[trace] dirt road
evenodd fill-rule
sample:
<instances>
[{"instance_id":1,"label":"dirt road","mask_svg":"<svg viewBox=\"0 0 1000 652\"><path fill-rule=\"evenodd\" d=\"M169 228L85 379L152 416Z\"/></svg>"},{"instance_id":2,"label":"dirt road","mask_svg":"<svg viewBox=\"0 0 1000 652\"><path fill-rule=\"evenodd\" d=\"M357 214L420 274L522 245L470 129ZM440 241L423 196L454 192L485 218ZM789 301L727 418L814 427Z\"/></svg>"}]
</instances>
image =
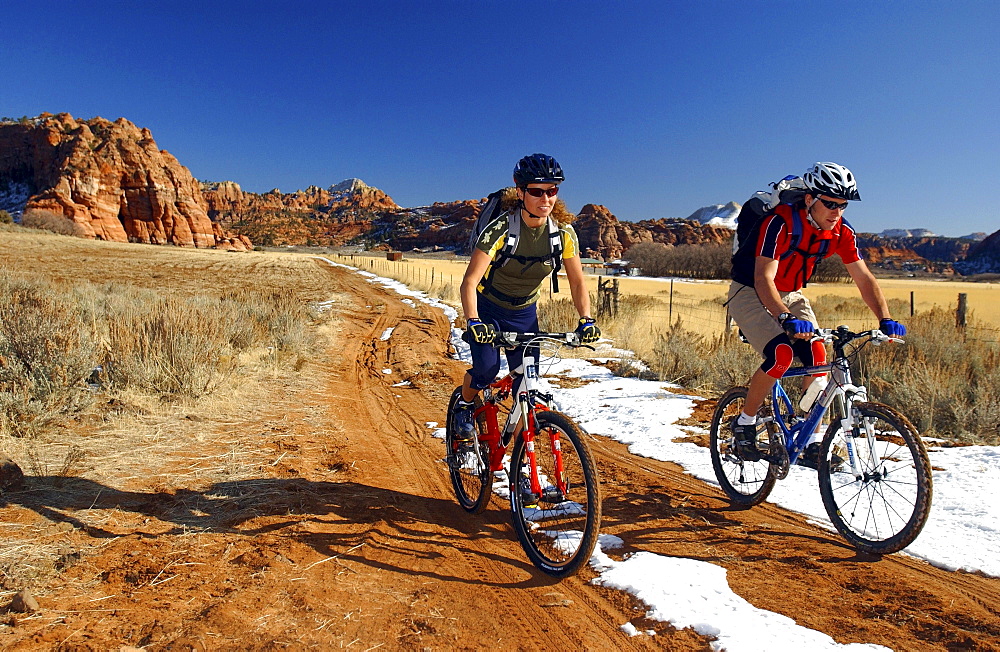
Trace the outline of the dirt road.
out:
<instances>
[{"instance_id":1,"label":"dirt road","mask_svg":"<svg viewBox=\"0 0 1000 652\"><path fill-rule=\"evenodd\" d=\"M626 594L591 585L591 570L559 583L532 568L515 540L505 505L497 497L485 515L469 517L454 501L443 462L443 443L430 435L465 367L448 356L448 324L439 311L372 286L356 274L316 262L336 298L340 317L325 354L303 368L301 380L277 387L239 420L198 419L188 459L227 454L225 432L252 438L263 462L254 478L179 487L169 482L170 468L141 487L124 490L87 480L67 480L63 490L11 494L2 512L5 520L46 518L86 555L68 554L64 569L39 598L40 610L33 615L11 614L0 632L0 648L19 649L294 649L709 649L708 638L644 619L644 607ZM860 556L834 535L807 524L803 518L767 504L749 511L732 510L719 491L683 474L673 465L631 456L621 445L598 436L593 439L605 491L603 531L623 538L626 553L642 550L697 559L726 567L732 589L756 606L787 615L842 642L875 642L898 650L945 649L1000 650L1000 580L943 571L899 554L882 559ZM658 634L629 637L619 629L627 621Z\"/></svg>"}]
</instances>

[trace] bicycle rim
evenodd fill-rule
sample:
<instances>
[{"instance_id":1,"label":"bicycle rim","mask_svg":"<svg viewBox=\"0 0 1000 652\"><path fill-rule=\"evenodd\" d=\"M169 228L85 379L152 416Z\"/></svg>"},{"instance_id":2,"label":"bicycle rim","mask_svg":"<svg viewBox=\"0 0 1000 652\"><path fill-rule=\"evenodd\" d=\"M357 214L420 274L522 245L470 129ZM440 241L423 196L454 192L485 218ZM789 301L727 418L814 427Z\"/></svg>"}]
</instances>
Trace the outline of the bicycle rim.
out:
<instances>
[{"instance_id":1,"label":"bicycle rim","mask_svg":"<svg viewBox=\"0 0 1000 652\"><path fill-rule=\"evenodd\" d=\"M513 449L510 468L510 497L514 529L522 546L533 564L552 576L563 577L573 574L591 558L597 539L601 515L599 483L595 465L579 428L565 415L552 411L536 412L538 434L535 438L535 450L541 495L531 493L528 453L525 439L519 435ZM553 443L556 438L561 452L565 495L558 490L555 450Z\"/></svg>"},{"instance_id":2,"label":"bicycle rim","mask_svg":"<svg viewBox=\"0 0 1000 652\"><path fill-rule=\"evenodd\" d=\"M721 488L734 503L746 507L757 505L765 500L773 488L776 480L775 473L769 462L763 459L753 462L743 460L738 456L734 437L729 427L730 422L739 415L744 405L747 391L746 387L732 387L719 400L710 426L710 448L713 467Z\"/></svg>"},{"instance_id":3,"label":"bicycle rim","mask_svg":"<svg viewBox=\"0 0 1000 652\"><path fill-rule=\"evenodd\" d=\"M446 426L446 460L454 492L461 507L472 514L482 512L488 505L491 494L491 477L486 449L483 445L477 451L476 447L468 444L462 444L455 439L454 418L454 408L461 395L461 386L453 392L448 406ZM481 430L486 425L477 419L477 430Z\"/></svg>"},{"instance_id":4,"label":"bicycle rim","mask_svg":"<svg viewBox=\"0 0 1000 652\"><path fill-rule=\"evenodd\" d=\"M824 505L833 524L845 539L860 551L876 554L887 554L903 549L917 537L926 522L930 509L932 489L930 465L922 443L909 421L890 407L875 403L861 403L854 406L858 426L853 433L844 433L839 420L833 423L824 439L819 465L819 482ZM858 465L856 475L847 462L849 442Z\"/></svg>"}]
</instances>

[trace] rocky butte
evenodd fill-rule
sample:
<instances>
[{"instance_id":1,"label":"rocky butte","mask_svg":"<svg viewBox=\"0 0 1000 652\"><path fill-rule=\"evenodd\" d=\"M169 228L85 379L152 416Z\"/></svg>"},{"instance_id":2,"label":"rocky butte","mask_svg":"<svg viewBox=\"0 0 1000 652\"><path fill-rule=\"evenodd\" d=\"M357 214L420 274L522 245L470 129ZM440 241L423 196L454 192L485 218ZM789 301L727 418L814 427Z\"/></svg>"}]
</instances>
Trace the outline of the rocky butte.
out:
<instances>
[{"instance_id":1,"label":"rocky butte","mask_svg":"<svg viewBox=\"0 0 1000 652\"><path fill-rule=\"evenodd\" d=\"M56 115L42 114L35 119L0 122L0 183L5 189L20 188L26 198L22 211L42 210L64 216L75 224L80 235L104 240L198 247L214 247L242 251L252 249L249 238L229 233L209 218L207 205L197 181L171 154L158 148L149 130L140 128L122 117L113 123L100 117L78 121L66 112Z\"/></svg>"}]
</instances>

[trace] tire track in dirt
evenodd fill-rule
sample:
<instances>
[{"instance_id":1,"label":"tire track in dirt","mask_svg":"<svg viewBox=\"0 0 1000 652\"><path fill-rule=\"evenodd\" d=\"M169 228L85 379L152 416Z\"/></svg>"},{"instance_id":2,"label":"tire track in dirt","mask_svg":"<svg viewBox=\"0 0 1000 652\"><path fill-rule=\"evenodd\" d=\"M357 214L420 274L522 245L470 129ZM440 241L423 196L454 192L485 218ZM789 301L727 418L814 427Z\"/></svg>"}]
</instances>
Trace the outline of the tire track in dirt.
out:
<instances>
[{"instance_id":1,"label":"tire track in dirt","mask_svg":"<svg viewBox=\"0 0 1000 652\"><path fill-rule=\"evenodd\" d=\"M450 569L460 582L469 604L485 604L490 618L475 618L483 641L517 641L517 646L552 646L570 649L618 648L646 649L617 629L629 618L577 578L559 584L528 564L508 524L508 513L495 503L485 515L469 516L452 500L451 486L442 462L443 442L429 437L426 421L441 421L448 396L464 370L461 364L447 359L448 323L445 319L412 321L406 313L409 309L390 293L379 297L378 315L356 337L356 342L366 342L356 348L359 358L353 380L370 396L361 402L366 419L393 430L378 442L381 452L393 460L402 482L396 489L446 498L446 507L435 511L432 518L452 534L467 569ZM405 368L414 352L424 352L429 357L410 363L423 367L427 363L450 366L449 372L432 380L439 386L433 396L427 396L425 383L418 380L411 391L391 387L382 371L383 365ZM389 327L395 328L387 341L380 340L382 334ZM585 590L565 591L569 583L577 583ZM417 402L404 400L415 393ZM350 352L345 350L344 361L351 359Z\"/></svg>"}]
</instances>

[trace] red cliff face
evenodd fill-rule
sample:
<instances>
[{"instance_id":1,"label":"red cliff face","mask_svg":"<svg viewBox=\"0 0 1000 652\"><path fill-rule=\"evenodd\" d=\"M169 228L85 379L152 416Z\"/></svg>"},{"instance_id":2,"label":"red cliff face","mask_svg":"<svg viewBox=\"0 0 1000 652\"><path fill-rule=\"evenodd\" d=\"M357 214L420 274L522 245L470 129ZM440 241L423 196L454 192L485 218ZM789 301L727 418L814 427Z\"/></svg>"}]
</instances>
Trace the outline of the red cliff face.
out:
<instances>
[{"instance_id":1,"label":"red cliff face","mask_svg":"<svg viewBox=\"0 0 1000 652\"><path fill-rule=\"evenodd\" d=\"M32 192L24 210L40 209L64 215L78 225L84 237L115 241L248 250L253 246L249 239L228 233L209 219L206 204L198 183L187 169L165 150L159 150L148 129L141 129L124 118L111 122L101 118L77 121L67 113L54 116L45 113L29 122L0 124L0 177L28 185Z\"/></svg>"},{"instance_id":2,"label":"red cliff face","mask_svg":"<svg viewBox=\"0 0 1000 652\"><path fill-rule=\"evenodd\" d=\"M295 244L342 245L369 232L374 221L386 215L391 215L403 210L387 194L356 179L352 179L325 189L313 186L290 193L282 193L277 189L261 194L243 191L238 184L230 181L201 184L209 215L213 220L248 236L256 242L269 245Z\"/></svg>"},{"instance_id":3,"label":"red cliff face","mask_svg":"<svg viewBox=\"0 0 1000 652\"><path fill-rule=\"evenodd\" d=\"M619 258L634 245L644 242L655 242L665 244L698 244L730 242L734 231L721 227L701 225L692 220L670 219L646 220L634 223L620 221L603 205L587 204L581 210L573 225L586 255L609 260Z\"/></svg>"}]
</instances>

